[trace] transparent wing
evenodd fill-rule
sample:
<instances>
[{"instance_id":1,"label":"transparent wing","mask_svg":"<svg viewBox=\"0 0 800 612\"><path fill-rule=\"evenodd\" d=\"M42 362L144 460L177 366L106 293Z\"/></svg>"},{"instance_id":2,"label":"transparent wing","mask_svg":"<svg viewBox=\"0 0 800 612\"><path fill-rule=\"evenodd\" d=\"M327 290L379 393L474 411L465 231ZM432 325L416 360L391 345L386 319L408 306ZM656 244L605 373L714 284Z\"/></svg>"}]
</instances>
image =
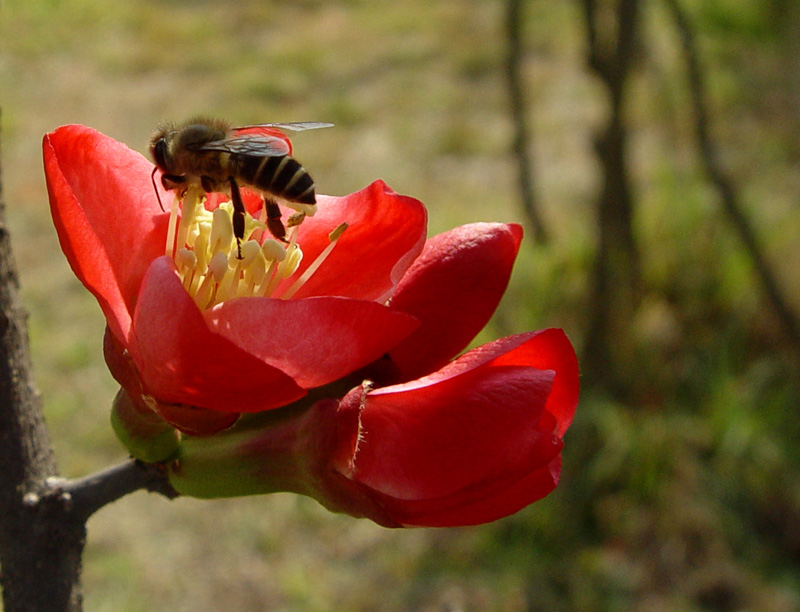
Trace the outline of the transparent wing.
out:
<instances>
[{"instance_id":1,"label":"transparent wing","mask_svg":"<svg viewBox=\"0 0 800 612\"><path fill-rule=\"evenodd\" d=\"M217 151L245 155L268 157L273 156L282 156L290 154L290 147L285 140L276 136L255 133L236 135L226 138L209 142L199 147L199 151Z\"/></svg>"},{"instance_id":2,"label":"transparent wing","mask_svg":"<svg viewBox=\"0 0 800 612\"><path fill-rule=\"evenodd\" d=\"M295 131L303 131L311 129L315 129L333 127L334 124L325 122L289 122L287 123L268 123L236 127L235 130L241 130L255 128L273 128L290 130Z\"/></svg>"}]
</instances>

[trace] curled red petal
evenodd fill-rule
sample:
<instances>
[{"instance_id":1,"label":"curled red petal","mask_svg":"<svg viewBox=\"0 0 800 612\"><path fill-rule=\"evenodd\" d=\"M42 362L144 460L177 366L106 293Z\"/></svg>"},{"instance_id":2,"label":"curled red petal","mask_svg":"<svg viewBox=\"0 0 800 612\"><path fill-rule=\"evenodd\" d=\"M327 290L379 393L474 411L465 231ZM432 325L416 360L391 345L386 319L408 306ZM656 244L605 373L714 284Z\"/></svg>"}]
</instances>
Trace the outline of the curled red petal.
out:
<instances>
[{"instance_id":1,"label":"curled red petal","mask_svg":"<svg viewBox=\"0 0 800 612\"><path fill-rule=\"evenodd\" d=\"M103 353L108 368L113 377L130 396L136 400L141 399L143 388L133 360L122 341L113 334L111 328L107 326L105 332L103 340Z\"/></svg>"},{"instance_id":2,"label":"curled red petal","mask_svg":"<svg viewBox=\"0 0 800 612\"><path fill-rule=\"evenodd\" d=\"M296 300L285 300L261 298L242 298L223 303L203 314L210 328L244 350L292 377L296 383L305 388L316 387L336 380L377 359L400 340L413 331L419 323L412 317L374 302L336 297L318 297Z\"/></svg>"},{"instance_id":3,"label":"curled red petal","mask_svg":"<svg viewBox=\"0 0 800 612\"><path fill-rule=\"evenodd\" d=\"M483 365L501 366L508 365L528 366L543 370L551 370L555 372L552 391L547 400L546 409L556 419L558 436L562 436L571 423L578 402L580 385L577 356L569 340L561 329L552 328L507 337L485 344L466 353L433 374L402 385L395 385L392 389L413 388L427 385L430 380L443 380Z\"/></svg>"},{"instance_id":4,"label":"curled red petal","mask_svg":"<svg viewBox=\"0 0 800 612\"><path fill-rule=\"evenodd\" d=\"M381 494L400 500L441 499L467 491L482 497L483 490L511 474L520 477L549 463L560 450L560 441L551 430L541 429L541 418L554 376L553 372L518 366L495 367L483 366L440 381L429 380L429 384L414 388L387 388L368 394L361 408L360 434L350 477ZM544 425L552 424L551 419L544 419Z\"/></svg>"},{"instance_id":5,"label":"curled red petal","mask_svg":"<svg viewBox=\"0 0 800 612\"><path fill-rule=\"evenodd\" d=\"M379 496L378 502L396 522L404 526L441 527L467 526L487 523L514 514L532 503L545 497L554 490L558 483L561 470L561 458L560 453L547 465L531 471L520 478L501 478L496 482L480 490L462 492L461 496L452 496L447 498L409 501L395 499L385 496Z\"/></svg>"},{"instance_id":6,"label":"curled red petal","mask_svg":"<svg viewBox=\"0 0 800 612\"><path fill-rule=\"evenodd\" d=\"M141 280L150 262L162 252L168 216L159 208L149 176L153 166L144 157L101 133L81 125L63 126L43 138L44 166L52 213L62 248L75 274L97 298L113 332L119 338L128 338L133 309Z\"/></svg>"},{"instance_id":7,"label":"curled red petal","mask_svg":"<svg viewBox=\"0 0 800 612\"><path fill-rule=\"evenodd\" d=\"M301 297L328 295L375 301L385 300L424 246L427 223L427 213L422 203L413 198L397 194L381 181L376 181L361 191L342 197L318 196L318 212L312 217L306 218L298 229L298 242L303 249L304 255L298 274L302 273L330 243L328 234L343 222L350 226L339 239L333 251L319 271L313 275L294 296ZM291 281L286 281L284 287L290 286Z\"/></svg>"},{"instance_id":8,"label":"curled red petal","mask_svg":"<svg viewBox=\"0 0 800 612\"><path fill-rule=\"evenodd\" d=\"M373 390L355 388L344 398L337 413L339 445L327 455L335 472L363 488L371 502L386 511L383 524L442 526L480 524L505 516L548 494L558 482L562 436L572 417L578 397L578 370L573 348L561 330L546 330L505 338L470 351L439 371L411 382ZM333 478L328 480L330 488L341 488Z\"/></svg>"},{"instance_id":9,"label":"curled red petal","mask_svg":"<svg viewBox=\"0 0 800 612\"><path fill-rule=\"evenodd\" d=\"M571 423L578 403L580 386L578 361L573 347L566 335L561 329L552 328L511 337L522 340L515 349L497 355L490 363L495 366L518 365L524 364L535 368L553 370L556 374L553 384L553 388L548 398L545 408L556 420L558 437L563 436Z\"/></svg>"},{"instance_id":10,"label":"curled red petal","mask_svg":"<svg viewBox=\"0 0 800 612\"><path fill-rule=\"evenodd\" d=\"M440 368L466 347L475 336L486 324L496 309L507 287L522 236L522 228L518 225L477 223L460 227L436 236L428 240L423 251L400 282L391 301L392 307L413 315L421 321L420 327L411 335L391 350L389 355L399 369L404 380L411 380Z\"/></svg>"},{"instance_id":11,"label":"curled red petal","mask_svg":"<svg viewBox=\"0 0 800 612\"><path fill-rule=\"evenodd\" d=\"M209 329L200 311L182 286L170 259L162 256L152 264L143 282L134 317L135 342L130 349L146 391L164 404L181 404L228 412L254 412L282 406L302 397L306 392L289 376Z\"/></svg>"}]
</instances>

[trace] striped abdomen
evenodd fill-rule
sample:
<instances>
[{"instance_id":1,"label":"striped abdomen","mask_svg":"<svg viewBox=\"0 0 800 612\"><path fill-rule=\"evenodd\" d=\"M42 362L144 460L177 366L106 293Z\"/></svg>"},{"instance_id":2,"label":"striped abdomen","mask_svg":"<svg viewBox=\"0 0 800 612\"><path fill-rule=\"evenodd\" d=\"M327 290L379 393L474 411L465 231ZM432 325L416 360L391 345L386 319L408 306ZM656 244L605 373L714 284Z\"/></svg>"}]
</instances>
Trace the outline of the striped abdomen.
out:
<instances>
[{"instance_id":1,"label":"striped abdomen","mask_svg":"<svg viewBox=\"0 0 800 612\"><path fill-rule=\"evenodd\" d=\"M302 165L289 155L279 156L259 156L231 153L229 164L243 182L288 201L309 204L316 204L314 182Z\"/></svg>"}]
</instances>

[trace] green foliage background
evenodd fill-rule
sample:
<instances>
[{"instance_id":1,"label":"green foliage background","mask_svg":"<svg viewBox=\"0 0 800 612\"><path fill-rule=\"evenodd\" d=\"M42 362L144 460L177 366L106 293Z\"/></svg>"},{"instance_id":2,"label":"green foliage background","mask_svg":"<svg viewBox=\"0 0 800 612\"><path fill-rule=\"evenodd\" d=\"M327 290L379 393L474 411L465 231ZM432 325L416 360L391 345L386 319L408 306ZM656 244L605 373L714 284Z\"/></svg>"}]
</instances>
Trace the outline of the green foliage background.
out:
<instances>
[{"instance_id":1,"label":"green foliage background","mask_svg":"<svg viewBox=\"0 0 800 612\"><path fill-rule=\"evenodd\" d=\"M800 375L743 253L698 165L677 37L659 1L645 1L637 70L630 89L631 166L637 203L635 229L642 250L646 299L629 328L645 358L629 365L635 383L623 402L599 388L586 388L575 423L566 438L563 483L551 497L501 522L471 529L390 531L359 520L329 514L310 500L290 495L207 502L135 494L92 517L85 566L86 610L122 612L161 610L438 611L794 610L800 608L800 422L797 417ZM295 138L295 151L324 193L344 195L378 178L429 205L432 233L476 220L522 221L509 152L512 132L503 73L502 2L489 0L372 1L6 0L0 9L0 102L2 106L4 193L30 321L35 371L63 473L78 477L125 458L106 417L115 388L100 356L104 323L99 308L67 268L49 218L40 158L41 135L64 123L87 123L143 152L149 132L161 121L210 113L241 123L308 120L333 121L338 127ZM541 327L563 326L580 348L591 305L586 298L594 252L594 201L599 179L590 139L606 113L604 94L585 66L585 35L578 2L529 0L526 6L524 68L535 140L534 155L538 193L553 239L546 247L526 242L501 310L479 340ZM800 311L800 121L800 10L789 0L685 0L700 37L709 83L714 133L770 260L796 311Z\"/></svg>"}]
</instances>

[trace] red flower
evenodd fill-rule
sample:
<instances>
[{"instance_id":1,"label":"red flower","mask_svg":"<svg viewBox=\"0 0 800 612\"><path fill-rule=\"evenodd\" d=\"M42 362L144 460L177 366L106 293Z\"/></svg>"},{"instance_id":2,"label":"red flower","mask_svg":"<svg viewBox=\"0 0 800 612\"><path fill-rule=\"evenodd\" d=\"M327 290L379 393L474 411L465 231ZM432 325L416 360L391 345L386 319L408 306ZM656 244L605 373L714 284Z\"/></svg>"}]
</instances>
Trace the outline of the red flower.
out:
<instances>
[{"instance_id":1,"label":"red flower","mask_svg":"<svg viewBox=\"0 0 800 612\"><path fill-rule=\"evenodd\" d=\"M226 204L197 205L187 194L180 216L162 211L151 181L152 165L134 151L88 128L67 125L44 137L45 167L53 214L63 249L80 280L95 294L107 319L106 358L111 370L126 392L118 401L115 425L131 451L136 429L153 432L152 410L185 434L170 464L172 486L186 495L216 497L286 490L311 495L331 509L369 517L385 526L478 524L508 515L549 493L558 482L562 441L578 400L578 368L573 348L560 329L522 334L479 347L451 361L485 325L505 291L522 236L517 225L473 224L425 240L426 211L419 201L393 193L381 181L345 198L319 196L316 214L305 219L278 255L256 221L247 221L254 239L243 251L248 267L229 256L221 257L225 277L201 254L221 231L207 229L226 217ZM265 254L269 266L264 273L247 254ZM247 211L258 217L261 203L251 199ZM161 202L172 202L172 195L161 191Z\"/></svg>"},{"instance_id":2,"label":"red flower","mask_svg":"<svg viewBox=\"0 0 800 612\"><path fill-rule=\"evenodd\" d=\"M65 126L44 137L44 163L52 212L61 245L76 275L100 302L111 334L106 353L112 372L133 398L143 397L169 421L187 431L214 431L218 415L207 415L208 410L234 415L276 408L301 398L307 390L336 380L382 356L419 325L413 317L375 301L389 293L422 248L425 236L426 212L419 201L396 194L379 182L346 198L319 197L320 212L298 227L297 240L305 255L296 272L276 285L272 295L281 296L331 242L327 236L344 218L351 224L324 262L326 274L312 274L290 300L243 296L202 310L181 282L174 259L164 255L170 214L161 210L151 179L152 165L145 158L106 136L82 126ZM120 371L126 361L135 375ZM171 194L161 193L162 202L171 202ZM124 354L123 360L108 351Z\"/></svg>"}]
</instances>

